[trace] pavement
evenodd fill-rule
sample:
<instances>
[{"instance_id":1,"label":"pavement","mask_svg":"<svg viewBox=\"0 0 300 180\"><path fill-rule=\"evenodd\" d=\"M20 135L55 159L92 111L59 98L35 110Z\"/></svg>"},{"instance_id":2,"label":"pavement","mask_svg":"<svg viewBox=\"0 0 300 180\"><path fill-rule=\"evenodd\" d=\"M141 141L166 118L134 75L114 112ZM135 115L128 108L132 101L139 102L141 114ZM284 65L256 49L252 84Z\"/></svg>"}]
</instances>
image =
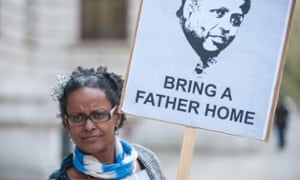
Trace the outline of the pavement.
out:
<instances>
[{"instance_id":1,"label":"pavement","mask_svg":"<svg viewBox=\"0 0 300 180\"><path fill-rule=\"evenodd\" d=\"M210 146L209 148L205 148L206 144L202 144L202 148L197 147L194 152L190 170L189 171L189 180L270 180L300 180L300 142L299 138L300 126L300 113L296 110L291 114L288 127L287 136L287 144L285 148L281 150L277 149L277 135L276 129L272 129L269 142L264 142L246 139L242 141L244 145L236 145L240 143L226 143L227 140L233 138L239 138L237 137L226 137L226 135L218 135L217 138L223 138L225 142L223 144L216 146ZM175 180L177 176L177 171L181 148L173 148L173 150L165 150L161 149L156 151L156 153L159 157L162 164L162 167L168 180ZM196 141L201 141L198 135ZM213 137L210 141L214 141ZM204 139L207 136L203 136Z\"/></svg>"}]
</instances>

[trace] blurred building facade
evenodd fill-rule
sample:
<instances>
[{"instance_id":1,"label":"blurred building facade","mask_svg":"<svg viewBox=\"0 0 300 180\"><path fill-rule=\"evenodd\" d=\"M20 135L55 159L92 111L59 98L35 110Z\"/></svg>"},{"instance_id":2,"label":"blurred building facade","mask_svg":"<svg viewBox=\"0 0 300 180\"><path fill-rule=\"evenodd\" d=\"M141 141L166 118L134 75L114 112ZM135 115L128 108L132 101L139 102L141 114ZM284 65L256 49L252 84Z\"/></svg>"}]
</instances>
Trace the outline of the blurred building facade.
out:
<instances>
[{"instance_id":1,"label":"blurred building facade","mask_svg":"<svg viewBox=\"0 0 300 180\"><path fill-rule=\"evenodd\" d=\"M89 67L104 65L121 74L125 73L130 50L130 44L135 25L140 0L9 0L0 0L0 104L0 141L1 145L0 154L0 179L45 179L51 169L56 168L61 159L61 139L62 125L56 115L58 111L56 103L50 97L51 89L56 83L55 75L69 73L78 65Z\"/></svg>"},{"instance_id":2,"label":"blurred building facade","mask_svg":"<svg viewBox=\"0 0 300 180\"><path fill-rule=\"evenodd\" d=\"M51 87L56 84L55 75L70 73L76 66L95 67L101 65L105 65L112 71L125 75L129 58L131 41L133 37L140 0L0 0L0 145L0 179L46 179L47 175L60 164L62 152L62 125L60 119L56 118L58 110L57 104L51 98ZM128 117L129 120L121 132L123 136L134 142L139 143L151 148L167 148L167 150L180 150L184 127L155 121L140 121L142 118ZM196 150L202 147L222 152L234 149L252 150L254 143L246 139L235 138L205 131L199 131L198 135L200 140L196 142ZM131 130L132 126L138 127Z\"/></svg>"}]
</instances>

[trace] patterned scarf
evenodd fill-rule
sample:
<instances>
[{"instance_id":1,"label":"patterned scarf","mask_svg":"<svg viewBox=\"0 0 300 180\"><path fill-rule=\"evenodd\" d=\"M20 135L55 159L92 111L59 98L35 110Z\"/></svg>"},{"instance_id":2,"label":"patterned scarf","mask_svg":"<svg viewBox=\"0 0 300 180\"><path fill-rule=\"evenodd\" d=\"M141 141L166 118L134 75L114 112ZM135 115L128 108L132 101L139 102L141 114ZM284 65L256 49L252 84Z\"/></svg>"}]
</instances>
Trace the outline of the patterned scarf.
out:
<instances>
[{"instance_id":1,"label":"patterned scarf","mask_svg":"<svg viewBox=\"0 0 300 180\"><path fill-rule=\"evenodd\" d=\"M103 164L97 160L94 156L84 154L76 145L74 149L73 163L74 167L80 172L84 174L92 176L97 178L112 179L120 180L128 178L134 174L135 170L135 164L137 157L137 152L131 145L124 141L116 137L116 162L111 164Z\"/></svg>"}]
</instances>

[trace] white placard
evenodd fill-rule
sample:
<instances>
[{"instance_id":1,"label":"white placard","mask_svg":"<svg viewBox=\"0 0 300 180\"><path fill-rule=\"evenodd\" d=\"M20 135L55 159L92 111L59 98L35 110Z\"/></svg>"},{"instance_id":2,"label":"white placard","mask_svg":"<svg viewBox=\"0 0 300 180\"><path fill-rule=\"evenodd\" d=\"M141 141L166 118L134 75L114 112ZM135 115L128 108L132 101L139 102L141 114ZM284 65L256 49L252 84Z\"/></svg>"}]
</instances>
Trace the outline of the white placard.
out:
<instances>
[{"instance_id":1,"label":"white placard","mask_svg":"<svg viewBox=\"0 0 300 180\"><path fill-rule=\"evenodd\" d=\"M294 4L294 0L180 0L144 0L142 2L135 39L133 45L123 94L122 110L127 113L143 117L154 119L246 137L262 140L265 140L268 135L275 100L282 72L284 49L286 42L292 8Z\"/></svg>"}]
</instances>

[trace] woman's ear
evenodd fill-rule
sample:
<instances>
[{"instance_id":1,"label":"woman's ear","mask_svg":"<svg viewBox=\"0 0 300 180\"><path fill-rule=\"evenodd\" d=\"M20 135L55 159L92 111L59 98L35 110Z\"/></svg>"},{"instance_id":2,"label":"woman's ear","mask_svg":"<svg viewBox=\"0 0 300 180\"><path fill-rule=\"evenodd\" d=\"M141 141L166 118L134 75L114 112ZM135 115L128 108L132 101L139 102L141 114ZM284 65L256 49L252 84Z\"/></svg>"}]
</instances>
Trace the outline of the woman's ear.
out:
<instances>
[{"instance_id":1,"label":"woman's ear","mask_svg":"<svg viewBox=\"0 0 300 180\"><path fill-rule=\"evenodd\" d=\"M68 132L70 132L70 130L68 122L67 117L66 115L61 115L62 122L64 127L67 131Z\"/></svg>"},{"instance_id":2,"label":"woman's ear","mask_svg":"<svg viewBox=\"0 0 300 180\"><path fill-rule=\"evenodd\" d=\"M121 122L121 116L122 118L121 113L118 108L113 115L114 116L116 128L117 126L118 128Z\"/></svg>"}]
</instances>

